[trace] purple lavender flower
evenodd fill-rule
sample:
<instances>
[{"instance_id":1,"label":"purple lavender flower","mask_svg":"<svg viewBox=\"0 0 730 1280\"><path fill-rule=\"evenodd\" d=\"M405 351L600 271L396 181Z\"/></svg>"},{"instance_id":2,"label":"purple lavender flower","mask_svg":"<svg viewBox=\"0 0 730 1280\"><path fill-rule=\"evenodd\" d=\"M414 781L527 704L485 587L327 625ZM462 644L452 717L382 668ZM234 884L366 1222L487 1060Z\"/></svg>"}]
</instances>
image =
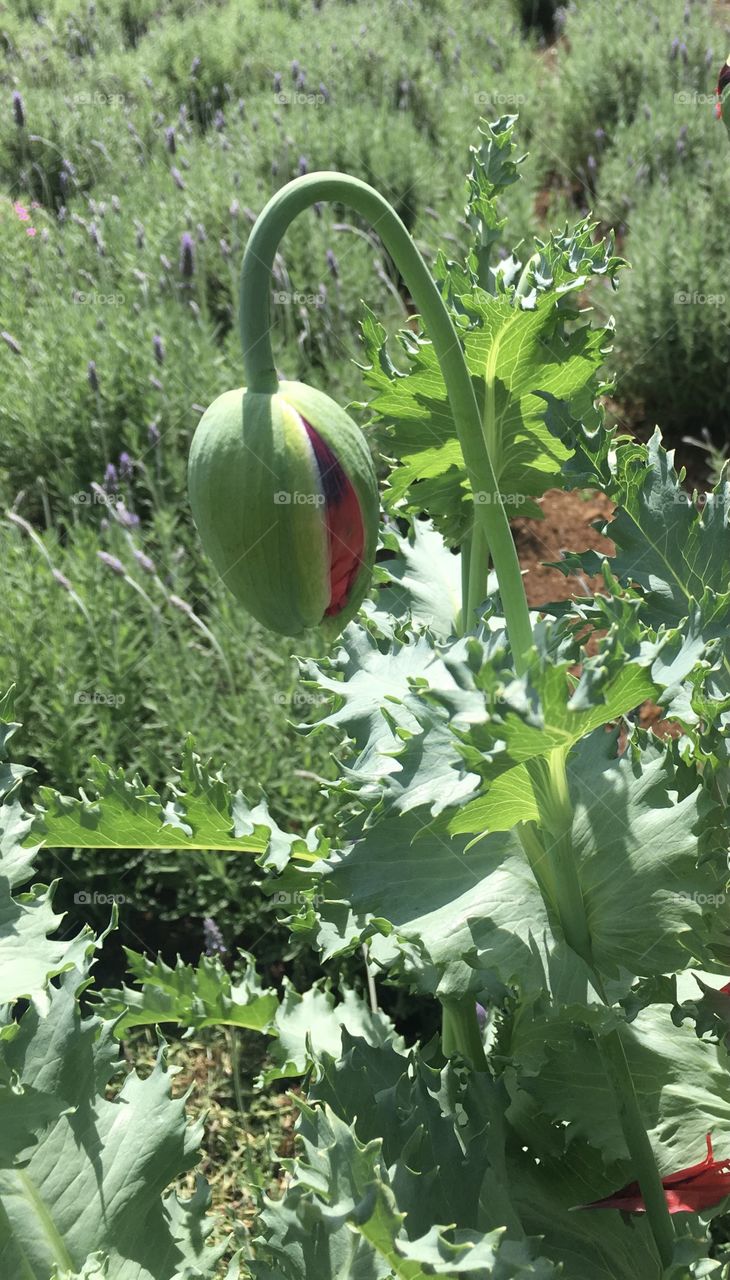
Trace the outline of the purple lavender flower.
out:
<instances>
[{"instance_id":1,"label":"purple lavender flower","mask_svg":"<svg viewBox=\"0 0 730 1280\"><path fill-rule=\"evenodd\" d=\"M165 349L162 337L159 333L154 333L152 341L153 352L156 361L160 366L164 364L165 356Z\"/></svg>"},{"instance_id":2,"label":"purple lavender flower","mask_svg":"<svg viewBox=\"0 0 730 1280\"><path fill-rule=\"evenodd\" d=\"M0 336L12 352L17 355L22 355L22 348L16 339L7 331L1 331Z\"/></svg>"},{"instance_id":3,"label":"purple lavender flower","mask_svg":"<svg viewBox=\"0 0 730 1280\"><path fill-rule=\"evenodd\" d=\"M128 509L123 501L118 501L115 505L114 512L115 518L121 526L127 529L133 529L138 527L140 523L140 517Z\"/></svg>"},{"instance_id":4,"label":"purple lavender flower","mask_svg":"<svg viewBox=\"0 0 730 1280\"><path fill-rule=\"evenodd\" d=\"M180 245L179 267L181 276L185 279L190 279L194 276L195 268L195 252L193 239L188 232L184 232L181 238Z\"/></svg>"},{"instance_id":5,"label":"purple lavender flower","mask_svg":"<svg viewBox=\"0 0 730 1280\"><path fill-rule=\"evenodd\" d=\"M203 929L206 955L211 956L218 954L222 955L226 953L222 932L215 920L211 917L205 917L203 920Z\"/></svg>"},{"instance_id":6,"label":"purple lavender flower","mask_svg":"<svg viewBox=\"0 0 730 1280\"><path fill-rule=\"evenodd\" d=\"M152 447L156 447L159 444L161 436L157 422L154 421L149 424L147 434L149 443Z\"/></svg>"},{"instance_id":7,"label":"purple lavender flower","mask_svg":"<svg viewBox=\"0 0 730 1280\"><path fill-rule=\"evenodd\" d=\"M282 79L282 73L278 71L274 73L273 82L273 92L278 95L281 91Z\"/></svg>"},{"instance_id":8,"label":"purple lavender flower","mask_svg":"<svg viewBox=\"0 0 730 1280\"><path fill-rule=\"evenodd\" d=\"M121 576L125 575L126 571L121 561L116 557L104 551L97 551L97 556L103 564L115 573Z\"/></svg>"},{"instance_id":9,"label":"purple lavender flower","mask_svg":"<svg viewBox=\"0 0 730 1280\"><path fill-rule=\"evenodd\" d=\"M105 244L97 227L95 222L92 221L89 227L89 235L100 256L105 256L106 251Z\"/></svg>"},{"instance_id":10,"label":"purple lavender flower","mask_svg":"<svg viewBox=\"0 0 730 1280\"><path fill-rule=\"evenodd\" d=\"M297 79L300 72L300 65L299 60L295 59L290 63L290 68L292 79L295 83Z\"/></svg>"},{"instance_id":11,"label":"purple lavender flower","mask_svg":"<svg viewBox=\"0 0 730 1280\"><path fill-rule=\"evenodd\" d=\"M156 575L156 568L152 559L142 551L134 547L133 554L135 559L142 569L147 573L151 575Z\"/></svg>"},{"instance_id":12,"label":"purple lavender flower","mask_svg":"<svg viewBox=\"0 0 730 1280\"><path fill-rule=\"evenodd\" d=\"M131 457L127 451L121 451L119 458L119 475L124 480L131 479L133 474L133 462Z\"/></svg>"},{"instance_id":13,"label":"purple lavender flower","mask_svg":"<svg viewBox=\"0 0 730 1280\"><path fill-rule=\"evenodd\" d=\"M89 386L93 392L99 392L99 382L95 360L89 360L87 368L87 375Z\"/></svg>"},{"instance_id":14,"label":"purple lavender flower","mask_svg":"<svg viewBox=\"0 0 730 1280\"><path fill-rule=\"evenodd\" d=\"M117 469L114 464L110 462L106 465L104 480L104 489L108 492L113 492L117 490L118 486L118 476Z\"/></svg>"},{"instance_id":15,"label":"purple lavender flower","mask_svg":"<svg viewBox=\"0 0 730 1280\"><path fill-rule=\"evenodd\" d=\"M308 171L308 162L306 156L300 155L298 162L298 172L300 176L306 174Z\"/></svg>"},{"instance_id":16,"label":"purple lavender flower","mask_svg":"<svg viewBox=\"0 0 730 1280\"><path fill-rule=\"evenodd\" d=\"M670 59L675 60L679 52L680 42L679 38L675 36L672 40L670 47Z\"/></svg>"},{"instance_id":17,"label":"purple lavender flower","mask_svg":"<svg viewBox=\"0 0 730 1280\"><path fill-rule=\"evenodd\" d=\"M173 165L170 170L171 175L176 186L180 190L186 190L186 185L182 176L178 168Z\"/></svg>"},{"instance_id":18,"label":"purple lavender flower","mask_svg":"<svg viewBox=\"0 0 730 1280\"><path fill-rule=\"evenodd\" d=\"M62 572L54 568L52 570L52 575L54 579L61 587L69 592L73 590L72 585L67 577Z\"/></svg>"},{"instance_id":19,"label":"purple lavender flower","mask_svg":"<svg viewBox=\"0 0 730 1280\"><path fill-rule=\"evenodd\" d=\"M24 127L25 123L25 112L23 99L21 94L18 90L14 90L12 96L12 102L14 122L20 128Z\"/></svg>"},{"instance_id":20,"label":"purple lavender flower","mask_svg":"<svg viewBox=\"0 0 730 1280\"><path fill-rule=\"evenodd\" d=\"M213 123L216 131L221 132L225 127L225 117L222 110L218 109L215 113Z\"/></svg>"},{"instance_id":21,"label":"purple lavender flower","mask_svg":"<svg viewBox=\"0 0 730 1280\"><path fill-rule=\"evenodd\" d=\"M334 278L339 278L339 267L337 259L332 249L327 249L326 254L326 261L329 269Z\"/></svg>"},{"instance_id":22,"label":"purple lavender flower","mask_svg":"<svg viewBox=\"0 0 730 1280\"><path fill-rule=\"evenodd\" d=\"M176 150L176 135L174 126L170 125L165 129L165 143L167 151L171 154L175 154Z\"/></svg>"}]
</instances>

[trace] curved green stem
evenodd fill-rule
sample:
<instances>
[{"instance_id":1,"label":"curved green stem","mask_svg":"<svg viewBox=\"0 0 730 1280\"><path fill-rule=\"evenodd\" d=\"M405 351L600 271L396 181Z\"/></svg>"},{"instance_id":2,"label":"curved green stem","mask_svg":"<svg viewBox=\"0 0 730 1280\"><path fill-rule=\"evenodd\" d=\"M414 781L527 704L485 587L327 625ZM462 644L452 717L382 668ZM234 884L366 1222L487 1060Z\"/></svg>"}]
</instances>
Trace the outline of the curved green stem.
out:
<instances>
[{"instance_id":1,"label":"curved green stem","mask_svg":"<svg viewBox=\"0 0 730 1280\"><path fill-rule=\"evenodd\" d=\"M517 554L505 510L499 500L498 486L483 435L479 409L462 348L447 307L424 260L406 228L388 202L372 187L349 175L325 172L302 176L286 185L269 201L256 222L245 249L241 275L239 323L247 386L250 391L274 394L279 384L270 341L271 320L270 313L271 271L280 240L296 215L317 202L333 201L348 206L364 217L378 234L405 281L430 338L439 361L473 493L482 497L475 505L475 526L480 528L497 572L508 633L518 672L523 671L533 638ZM464 610L463 628L468 629L472 617Z\"/></svg>"}]
</instances>

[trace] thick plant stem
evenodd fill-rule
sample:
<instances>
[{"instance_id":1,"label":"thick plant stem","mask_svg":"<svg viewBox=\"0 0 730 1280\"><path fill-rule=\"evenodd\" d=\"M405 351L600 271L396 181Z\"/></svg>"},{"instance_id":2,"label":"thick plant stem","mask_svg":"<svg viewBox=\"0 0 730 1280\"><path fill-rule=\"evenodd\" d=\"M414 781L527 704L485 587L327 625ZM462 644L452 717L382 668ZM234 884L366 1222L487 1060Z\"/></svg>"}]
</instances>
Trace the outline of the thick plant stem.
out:
<instances>
[{"instance_id":1,"label":"thick plant stem","mask_svg":"<svg viewBox=\"0 0 730 1280\"><path fill-rule=\"evenodd\" d=\"M639 1109L630 1069L627 1061L620 1027L603 1036L596 1035L595 1039L607 1075L613 1088L623 1132L646 1209L647 1215L663 1267L668 1268L672 1260L675 1236L672 1222L654 1155Z\"/></svg>"},{"instance_id":2,"label":"thick plant stem","mask_svg":"<svg viewBox=\"0 0 730 1280\"><path fill-rule=\"evenodd\" d=\"M590 934L583 897L572 845L573 810L568 787L565 751L556 748L546 756L526 761L526 767L532 783L540 817L542 842L549 871L547 878L554 890L554 902L567 942L583 959L589 967L593 966Z\"/></svg>"},{"instance_id":3,"label":"thick plant stem","mask_svg":"<svg viewBox=\"0 0 730 1280\"><path fill-rule=\"evenodd\" d=\"M449 1057L458 1054L471 1064L474 1070L484 1071L488 1070L476 1009L476 1003L473 997L467 997L459 1001L443 1001L442 1048L445 1056Z\"/></svg>"},{"instance_id":4,"label":"thick plant stem","mask_svg":"<svg viewBox=\"0 0 730 1280\"><path fill-rule=\"evenodd\" d=\"M270 308L271 272L278 245L288 226L299 213L313 204L332 200L356 210L377 231L407 285L430 338L441 368L467 471L475 498L475 526L480 528L497 572L508 633L518 672L524 671L532 640L529 614L516 551L507 516L500 502L496 478L484 439L480 413L464 354L447 307L415 243L393 208L374 188L349 175L323 172L303 176L284 186L267 204L252 230L244 255L241 277L239 323L248 390L272 394L277 390L278 381L270 339ZM473 619L467 615L462 624L467 631Z\"/></svg>"}]
</instances>

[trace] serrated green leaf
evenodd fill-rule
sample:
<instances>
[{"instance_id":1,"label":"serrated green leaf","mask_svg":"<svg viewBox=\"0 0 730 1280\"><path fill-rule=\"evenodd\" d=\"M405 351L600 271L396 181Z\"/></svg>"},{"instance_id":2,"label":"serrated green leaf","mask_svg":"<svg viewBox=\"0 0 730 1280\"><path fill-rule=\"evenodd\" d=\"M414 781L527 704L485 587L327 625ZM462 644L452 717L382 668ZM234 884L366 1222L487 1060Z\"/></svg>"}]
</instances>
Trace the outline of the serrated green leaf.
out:
<instances>
[{"instance_id":1,"label":"serrated green leaf","mask_svg":"<svg viewBox=\"0 0 730 1280\"><path fill-rule=\"evenodd\" d=\"M185 963L179 957L173 969L159 957L153 961L141 954L125 948L130 973L135 986L124 985L120 990L105 989L100 992L101 1008L106 1018L115 1019L115 1035L122 1036L131 1026L173 1024L198 1030L206 1026L229 1026L269 1033L279 1002L276 993L262 987L257 975L253 958L245 953L240 953L244 964L243 976L236 982L217 957L201 956L196 967Z\"/></svg>"}]
</instances>

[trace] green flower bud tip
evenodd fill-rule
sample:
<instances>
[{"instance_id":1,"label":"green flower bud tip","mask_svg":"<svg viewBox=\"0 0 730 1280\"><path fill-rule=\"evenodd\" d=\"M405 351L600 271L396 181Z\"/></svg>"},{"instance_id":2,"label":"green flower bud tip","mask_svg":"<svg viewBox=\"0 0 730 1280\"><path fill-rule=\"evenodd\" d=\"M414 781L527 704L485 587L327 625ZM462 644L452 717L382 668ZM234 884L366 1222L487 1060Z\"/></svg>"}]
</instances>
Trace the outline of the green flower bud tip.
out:
<instances>
[{"instance_id":1,"label":"green flower bud tip","mask_svg":"<svg viewBox=\"0 0 730 1280\"><path fill-rule=\"evenodd\" d=\"M373 462L363 433L341 407L324 394L299 382L282 382L274 394L238 389L220 395L201 417L191 446L188 479L193 516L204 547L224 582L243 606L267 628L289 636L321 625L333 636L356 614L370 584L378 533L379 499Z\"/></svg>"}]
</instances>

